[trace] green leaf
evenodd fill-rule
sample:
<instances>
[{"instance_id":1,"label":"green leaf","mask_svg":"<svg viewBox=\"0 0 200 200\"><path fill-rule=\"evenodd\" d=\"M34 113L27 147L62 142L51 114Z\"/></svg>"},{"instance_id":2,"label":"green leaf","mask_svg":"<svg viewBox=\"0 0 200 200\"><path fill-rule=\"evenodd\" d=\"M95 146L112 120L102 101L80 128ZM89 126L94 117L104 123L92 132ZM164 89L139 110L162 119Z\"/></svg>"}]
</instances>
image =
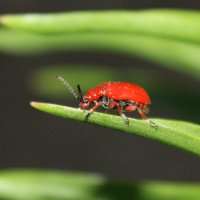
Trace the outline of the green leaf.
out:
<instances>
[{"instance_id":1,"label":"green leaf","mask_svg":"<svg viewBox=\"0 0 200 200\"><path fill-rule=\"evenodd\" d=\"M126 199L133 200L133 199L140 200L175 200L179 199L184 200L200 200L200 184L196 183L176 183L156 181L150 182L144 182L136 183L111 181L102 176L96 174L68 172L45 170L25 170L9 170L0 172L0 199L17 200L68 200L66 199L75 200L122 200Z\"/></svg>"},{"instance_id":2,"label":"green leaf","mask_svg":"<svg viewBox=\"0 0 200 200\"><path fill-rule=\"evenodd\" d=\"M44 35L19 32L10 33L6 30L0 30L0 48L3 51L17 53L38 53L47 52L55 50L86 50L90 49L94 50L120 53L142 57L155 62L172 69L191 75L196 78L200 78L200 36L200 26L199 22L200 18L200 12L189 10L157 9L155 10L129 11L98 11L76 12L41 14L21 14L5 15L1 16L0 21L3 25L18 30L29 31L35 33L46 33Z\"/></svg>"},{"instance_id":3,"label":"green leaf","mask_svg":"<svg viewBox=\"0 0 200 200\"><path fill-rule=\"evenodd\" d=\"M157 37L167 37L184 40L196 42L200 42L200 23L199 25L200 17L200 13L196 11L187 10L163 9L151 9L153 10L130 11L100 11L68 12L64 13L34 14L23 14L3 15L0 20L3 25L16 29L35 32L48 34L63 33L93 32L112 33L124 33L133 34L133 33L145 35L153 35Z\"/></svg>"},{"instance_id":4,"label":"green leaf","mask_svg":"<svg viewBox=\"0 0 200 200\"><path fill-rule=\"evenodd\" d=\"M71 34L53 35L40 35L27 33L23 32L19 32L4 30L0 30L0 51L17 54L39 54L47 52L51 52L57 50L83 51L90 50L96 50L104 52L111 52L134 56L142 57L160 64L164 67L176 70L199 79L200 77L200 45L193 44L185 42L175 41L170 39L164 38L158 38L150 36L118 34L88 33Z\"/></svg>"},{"instance_id":5,"label":"green leaf","mask_svg":"<svg viewBox=\"0 0 200 200\"><path fill-rule=\"evenodd\" d=\"M148 124L145 120L130 119L129 125L127 125L121 117L113 115L96 112L92 113L86 120L85 116L87 111L85 112L82 110L53 104L36 102L31 102L31 106L39 110L61 117L69 119L93 124L122 131L131 134L136 134L145 137L153 139L185 150L193 153L200 156L200 126L192 123L186 122L169 120L161 119L152 119L157 125L157 127L153 127Z\"/></svg>"}]
</instances>

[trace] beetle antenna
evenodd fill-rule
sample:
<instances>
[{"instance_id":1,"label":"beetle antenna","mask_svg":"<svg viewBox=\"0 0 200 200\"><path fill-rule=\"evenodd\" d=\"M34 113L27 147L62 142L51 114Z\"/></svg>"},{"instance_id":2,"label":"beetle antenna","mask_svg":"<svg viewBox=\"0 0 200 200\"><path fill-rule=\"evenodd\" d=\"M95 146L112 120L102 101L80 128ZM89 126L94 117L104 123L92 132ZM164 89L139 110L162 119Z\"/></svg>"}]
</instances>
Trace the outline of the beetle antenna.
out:
<instances>
[{"instance_id":1,"label":"beetle antenna","mask_svg":"<svg viewBox=\"0 0 200 200\"><path fill-rule=\"evenodd\" d=\"M56 76L57 79L63 83L63 85L65 85L67 89L71 92L76 99L78 99L79 102L80 100L80 99L77 94L76 94L74 90L71 86L65 79L60 76Z\"/></svg>"},{"instance_id":2,"label":"beetle antenna","mask_svg":"<svg viewBox=\"0 0 200 200\"><path fill-rule=\"evenodd\" d=\"M82 92L79 84L77 84L77 86L79 93L80 97L79 95L79 101L83 103L84 103L84 100Z\"/></svg>"}]
</instances>

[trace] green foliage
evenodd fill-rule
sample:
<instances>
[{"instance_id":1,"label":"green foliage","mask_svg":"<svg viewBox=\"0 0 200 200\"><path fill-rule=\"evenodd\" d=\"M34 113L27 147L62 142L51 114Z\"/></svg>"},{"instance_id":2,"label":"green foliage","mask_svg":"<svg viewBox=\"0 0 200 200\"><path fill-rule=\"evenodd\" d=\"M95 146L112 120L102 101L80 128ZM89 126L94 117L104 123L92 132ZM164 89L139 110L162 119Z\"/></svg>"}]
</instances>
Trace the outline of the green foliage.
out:
<instances>
[{"instance_id":1,"label":"green foliage","mask_svg":"<svg viewBox=\"0 0 200 200\"><path fill-rule=\"evenodd\" d=\"M131 11L98 11L74 12L42 14L22 14L6 15L1 17L1 23L8 27L16 29L34 32L47 34L74 33L86 32L109 33L119 33L138 34L154 36L159 37L163 37L194 42L200 42L200 27L199 23L200 17L200 13L198 12L182 10L158 9L153 10Z\"/></svg>"},{"instance_id":2,"label":"green foliage","mask_svg":"<svg viewBox=\"0 0 200 200\"><path fill-rule=\"evenodd\" d=\"M199 22L200 16L199 12L180 10L168 10L156 9L158 10L136 11L112 11L90 12L79 12L48 14L32 14L10 15L2 16L0 21L3 25L18 31L16 32L5 30L0 30L0 50L15 53L42 53L57 50L82 50L95 49L99 51L115 52L142 57L163 65L161 65L193 76L199 79L200 69L200 53L199 40L200 29Z\"/></svg>"},{"instance_id":3,"label":"green foliage","mask_svg":"<svg viewBox=\"0 0 200 200\"><path fill-rule=\"evenodd\" d=\"M160 119L152 119L157 125L157 127L153 127L144 120L131 119L128 126L121 117L113 115L95 112L91 114L87 119L86 117L87 111L53 104L36 102L31 102L31 106L37 109L60 117L78 121L91 123L92 124L98 125L109 128L115 129L132 134L135 134L163 142L188 151L200 156L200 136L199 134L200 130L200 126L187 122L176 121Z\"/></svg>"},{"instance_id":4,"label":"green foliage","mask_svg":"<svg viewBox=\"0 0 200 200\"><path fill-rule=\"evenodd\" d=\"M136 183L128 182L130 183L122 182L110 181L99 175L82 173L54 171L46 170L41 171L37 170L10 170L8 171L1 171L0 176L0 198L6 200L67 200L65 199L76 200L124 200L128 199L131 200L135 199L140 200L158 200L162 199L167 200L175 200L179 199L184 200L199 200L200 196L200 184L161 182L146 182Z\"/></svg>"}]
</instances>

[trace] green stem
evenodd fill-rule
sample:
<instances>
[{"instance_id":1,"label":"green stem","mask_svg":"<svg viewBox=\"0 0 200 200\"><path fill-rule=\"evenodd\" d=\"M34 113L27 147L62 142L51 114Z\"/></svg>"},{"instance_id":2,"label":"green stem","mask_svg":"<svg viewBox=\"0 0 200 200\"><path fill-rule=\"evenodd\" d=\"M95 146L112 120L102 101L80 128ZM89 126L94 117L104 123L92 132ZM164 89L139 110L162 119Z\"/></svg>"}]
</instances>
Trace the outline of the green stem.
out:
<instances>
[{"instance_id":1,"label":"green stem","mask_svg":"<svg viewBox=\"0 0 200 200\"><path fill-rule=\"evenodd\" d=\"M153 127L148 124L145 120L130 119L129 125L127 125L121 117L113 115L105 114L97 112L92 113L87 120L85 116L87 114L82 110L63 106L52 104L47 103L31 102L31 106L39 110L61 117L69 119L78 121L85 122L110 128L118 130L132 134L136 134L145 137L157 140L161 142L166 143L193 153L200 156L200 126L187 122L176 121L170 120L152 119L157 125L157 127Z\"/></svg>"}]
</instances>

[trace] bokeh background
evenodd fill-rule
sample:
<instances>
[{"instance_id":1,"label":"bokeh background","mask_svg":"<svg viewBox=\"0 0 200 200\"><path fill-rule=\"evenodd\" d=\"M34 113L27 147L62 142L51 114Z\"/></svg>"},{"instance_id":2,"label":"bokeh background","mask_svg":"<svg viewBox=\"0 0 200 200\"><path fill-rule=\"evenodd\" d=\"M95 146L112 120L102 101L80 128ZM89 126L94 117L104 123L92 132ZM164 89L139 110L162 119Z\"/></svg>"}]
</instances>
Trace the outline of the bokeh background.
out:
<instances>
[{"instance_id":1,"label":"bokeh background","mask_svg":"<svg viewBox=\"0 0 200 200\"><path fill-rule=\"evenodd\" d=\"M152 179L186 181L200 181L200 160L195 156L159 143L135 136L124 134L120 132L82 123L65 120L36 111L28 105L31 100L43 101L77 107L76 99L68 98L69 94L54 77L60 72L67 80L68 76L67 68L70 72L70 81L75 85L80 79L80 74L84 76L82 82L84 90L89 89L88 80L99 80L99 70L111 76L117 81L131 81L140 83L148 89L152 98L151 117L157 117L186 120L198 123L198 99L190 103L190 97L198 91L199 82L184 74L162 68L158 64L136 57L111 53L90 50L86 51L69 51L55 52L39 55L13 55L0 52L1 89L0 102L1 107L0 146L0 169L15 168L44 168L96 172L104 174L108 177L123 180L147 180ZM200 9L200 2L195 0L183 1L138 0L132 1L114 0L100 1L89 0L81 1L51 1L27 0L15 1L0 1L0 13L45 12L84 10L122 9L129 10L148 8L173 8ZM160 95L152 91L152 86L161 84L172 84ZM50 71L52 76L45 81L40 75L46 73ZM186 89L181 91L175 87L181 85ZM54 93L55 87L60 89L59 95ZM179 94L180 98L174 98L172 94ZM190 90L189 96L184 92ZM46 87L42 88L43 80ZM182 101L187 96L188 101ZM191 108L193 112L187 113ZM133 117L139 117L136 113Z\"/></svg>"}]
</instances>

